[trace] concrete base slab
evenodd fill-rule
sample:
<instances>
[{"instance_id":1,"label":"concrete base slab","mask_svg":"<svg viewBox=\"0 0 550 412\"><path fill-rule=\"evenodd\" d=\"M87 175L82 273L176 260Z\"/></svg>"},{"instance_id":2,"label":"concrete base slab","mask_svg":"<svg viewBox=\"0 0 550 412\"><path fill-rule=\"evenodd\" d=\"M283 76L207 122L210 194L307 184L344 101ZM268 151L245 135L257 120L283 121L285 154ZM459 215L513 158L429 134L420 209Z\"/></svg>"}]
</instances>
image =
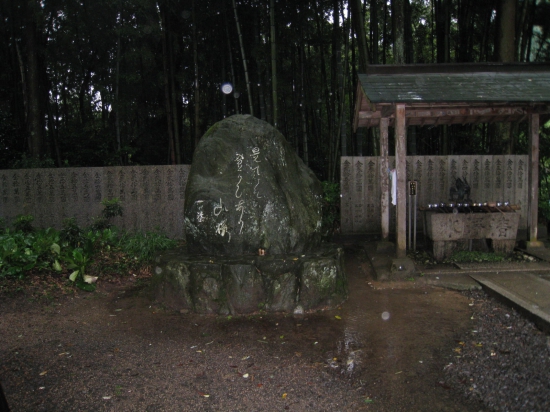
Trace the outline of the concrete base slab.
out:
<instances>
[{"instance_id":1,"label":"concrete base slab","mask_svg":"<svg viewBox=\"0 0 550 412\"><path fill-rule=\"evenodd\" d=\"M415 264L413 260L409 258L396 258L392 260L391 269L391 280L404 280L414 276L416 272Z\"/></svg>"},{"instance_id":2,"label":"concrete base slab","mask_svg":"<svg viewBox=\"0 0 550 412\"><path fill-rule=\"evenodd\" d=\"M477 290L481 289L481 285L476 281L466 274L440 274L436 276L432 275L428 276L425 276L425 280L426 284L439 287L462 291L467 290Z\"/></svg>"},{"instance_id":3,"label":"concrete base slab","mask_svg":"<svg viewBox=\"0 0 550 412\"><path fill-rule=\"evenodd\" d=\"M494 273L478 273L469 275L474 279L488 289L494 292L515 306L527 315L532 318L541 329L550 330L550 283L549 281L535 275L527 273L502 273L498 274Z\"/></svg>"}]
</instances>

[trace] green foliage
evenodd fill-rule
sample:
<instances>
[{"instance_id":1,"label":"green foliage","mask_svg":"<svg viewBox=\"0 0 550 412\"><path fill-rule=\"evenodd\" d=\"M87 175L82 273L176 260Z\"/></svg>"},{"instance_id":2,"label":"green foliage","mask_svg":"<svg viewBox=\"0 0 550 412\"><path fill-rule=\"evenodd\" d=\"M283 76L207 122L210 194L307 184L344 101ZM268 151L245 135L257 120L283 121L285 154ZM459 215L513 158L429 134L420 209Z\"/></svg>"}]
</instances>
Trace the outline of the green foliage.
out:
<instances>
[{"instance_id":1,"label":"green foliage","mask_svg":"<svg viewBox=\"0 0 550 412\"><path fill-rule=\"evenodd\" d=\"M324 237L330 238L339 227L340 223L340 187L339 183L324 181L322 183L323 187L322 216L322 229Z\"/></svg>"},{"instance_id":2,"label":"green foliage","mask_svg":"<svg viewBox=\"0 0 550 412\"><path fill-rule=\"evenodd\" d=\"M50 158L39 159L32 157L28 157L24 152L20 158L13 161L11 165L11 169L21 169L44 168L50 168L55 167L55 162Z\"/></svg>"},{"instance_id":3,"label":"green foliage","mask_svg":"<svg viewBox=\"0 0 550 412\"><path fill-rule=\"evenodd\" d=\"M100 217L94 219L94 221L92 225L92 229L97 230L109 229L112 225L112 218L124 215L123 214L123 208L118 198L114 198L112 199L105 199L101 202L104 207L101 213Z\"/></svg>"},{"instance_id":4,"label":"green foliage","mask_svg":"<svg viewBox=\"0 0 550 412\"><path fill-rule=\"evenodd\" d=\"M30 233L34 231L32 224L34 220L34 216L30 215L25 215L19 214L21 215L17 215L15 221L13 225L15 230L20 231L26 233Z\"/></svg>"},{"instance_id":5,"label":"green foliage","mask_svg":"<svg viewBox=\"0 0 550 412\"><path fill-rule=\"evenodd\" d=\"M2 228L0 234L0 276L24 278L27 272L37 270L61 273L69 270L68 277L79 288L88 291L95 291L97 276L92 276L88 273L91 268L96 270L106 266L96 263L103 260L116 262L112 267L128 268L151 260L156 251L177 246L177 242L158 232L152 232L131 234L119 231L109 223L112 218L122 216L123 210L119 198L102 201L104 208L100 217L88 229L79 227L74 217L63 220L63 229L60 231L50 228L43 230L34 230L31 224L34 219L32 215L18 215L14 224L14 230ZM5 221L1 220L0 226L5 226ZM103 225L98 225L98 220L102 221Z\"/></svg>"},{"instance_id":6,"label":"green foliage","mask_svg":"<svg viewBox=\"0 0 550 412\"><path fill-rule=\"evenodd\" d=\"M123 209L120 203L120 199L116 198L111 199L106 199L101 202L104 207L102 213L102 217L109 219L123 215Z\"/></svg>"},{"instance_id":7,"label":"green foliage","mask_svg":"<svg viewBox=\"0 0 550 412\"><path fill-rule=\"evenodd\" d=\"M5 229L0 235L0 276L24 278L25 272L35 269L43 270L49 268L56 254L59 253L58 236L57 232L53 229L48 229L34 233L29 233L21 231L12 231Z\"/></svg>"},{"instance_id":8,"label":"green foliage","mask_svg":"<svg viewBox=\"0 0 550 412\"><path fill-rule=\"evenodd\" d=\"M63 228L60 232L60 240L62 244L67 245L73 247L79 247L84 241L84 232L78 225L75 218L74 217L70 218L63 219Z\"/></svg>"},{"instance_id":9,"label":"green foliage","mask_svg":"<svg viewBox=\"0 0 550 412\"><path fill-rule=\"evenodd\" d=\"M502 254L485 252L475 251L460 251L455 253L444 262L447 263L468 263L497 262L501 262L506 260L506 256Z\"/></svg>"},{"instance_id":10,"label":"green foliage","mask_svg":"<svg viewBox=\"0 0 550 412\"><path fill-rule=\"evenodd\" d=\"M63 220L63 229L59 231L52 228L35 231L31 224L34 218L30 215L18 215L13 230L3 227L6 221L0 220L0 277L13 277L24 278L26 273L37 270L62 274L67 273L68 277L78 288L88 291L95 291L97 276L91 276L90 271L96 275L106 268L114 273L119 273L152 260L155 252L176 246L177 242L158 232L136 233L119 232L117 228L109 224L112 218L122 216L123 210L118 199L102 201L104 208L100 218L106 225L98 225L97 221L88 228L80 228L74 217Z\"/></svg>"},{"instance_id":11,"label":"green foliage","mask_svg":"<svg viewBox=\"0 0 550 412\"><path fill-rule=\"evenodd\" d=\"M165 250L171 248L176 247L177 241L169 238L165 235L158 232L147 232L145 233L134 233L136 234L125 233L121 238L119 243L121 250L140 262L151 261L154 255L157 251Z\"/></svg>"}]
</instances>

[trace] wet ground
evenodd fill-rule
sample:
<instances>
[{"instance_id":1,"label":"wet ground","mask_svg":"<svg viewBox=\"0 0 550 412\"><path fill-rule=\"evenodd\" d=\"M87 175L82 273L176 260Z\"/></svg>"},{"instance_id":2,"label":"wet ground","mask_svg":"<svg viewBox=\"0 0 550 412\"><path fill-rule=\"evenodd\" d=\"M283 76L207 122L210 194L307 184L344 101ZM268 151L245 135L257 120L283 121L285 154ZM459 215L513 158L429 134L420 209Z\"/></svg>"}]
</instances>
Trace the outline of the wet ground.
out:
<instances>
[{"instance_id":1,"label":"wet ground","mask_svg":"<svg viewBox=\"0 0 550 412\"><path fill-rule=\"evenodd\" d=\"M28 295L0 298L0 378L13 411L196 411L276 411L280 410L347 411L484 411L483 405L465 397L447 383L444 369L454 358L457 341L472 329L471 309L468 297L461 293L411 282L381 283L373 281L370 265L360 248L349 245L346 250L346 268L349 278L350 298L338 309L301 316L257 314L239 317L220 317L168 312L147 302L131 282L118 286L101 285L96 293L33 299Z\"/></svg>"}]
</instances>

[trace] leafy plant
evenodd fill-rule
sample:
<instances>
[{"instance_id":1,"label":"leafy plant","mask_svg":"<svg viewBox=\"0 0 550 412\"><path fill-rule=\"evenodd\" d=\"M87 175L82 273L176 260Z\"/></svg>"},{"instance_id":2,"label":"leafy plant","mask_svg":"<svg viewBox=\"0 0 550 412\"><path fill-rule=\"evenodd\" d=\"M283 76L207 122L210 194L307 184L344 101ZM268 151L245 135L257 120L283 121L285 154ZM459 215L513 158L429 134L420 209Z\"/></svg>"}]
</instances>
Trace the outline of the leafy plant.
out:
<instances>
[{"instance_id":1,"label":"leafy plant","mask_svg":"<svg viewBox=\"0 0 550 412\"><path fill-rule=\"evenodd\" d=\"M0 235L0 276L16 277L23 278L26 272L34 269L38 269L42 270L50 267L56 253L59 253L59 245L56 243L58 239L58 232L51 228L33 233L27 233L20 231L11 231L6 229Z\"/></svg>"},{"instance_id":2,"label":"leafy plant","mask_svg":"<svg viewBox=\"0 0 550 412\"><path fill-rule=\"evenodd\" d=\"M136 234L126 233L121 237L119 245L124 252L133 257L139 261L151 261L156 251L164 250L175 247L177 245L177 241L169 238L165 235L158 232L148 232L144 233L134 233Z\"/></svg>"},{"instance_id":3,"label":"leafy plant","mask_svg":"<svg viewBox=\"0 0 550 412\"><path fill-rule=\"evenodd\" d=\"M340 223L340 187L339 183L326 181L322 181L323 189L322 214L322 219L323 235L328 238L338 230Z\"/></svg>"},{"instance_id":4,"label":"leafy plant","mask_svg":"<svg viewBox=\"0 0 550 412\"><path fill-rule=\"evenodd\" d=\"M13 225L16 231L20 231L26 233L31 233L34 229L32 225L32 223L34 220L34 216L30 215L23 215L21 214L16 216L15 221Z\"/></svg>"},{"instance_id":5,"label":"leafy plant","mask_svg":"<svg viewBox=\"0 0 550 412\"><path fill-rule=\"evenodd\" d=\"M123 215L123 208L118 198L111 199L106 199L102 201L104 208L101 215L107 219L110 219L114 217L121 216Z\"/></svg>"},{"instance_id":6,"label":"leafy plant","mask_svg":"<svg viewBox=\"0 0 550 412\"><path fill-rule=\"evenodd\" d=\"M90 261L90 256L86 254L82 248L74 248L66 255L65 255L63 260L67 263L67 268L73 270L69 277L70 280L74 282L80 289L88 291L94 291L96 287L94 282L98 279L95 277L86 275L86 269Z\"/></svg>"},{"instance_id":7,"label":"leafy plant","mask_svg":"<svg viewBox=\"0 0 550 412\"><path fill-rule=\"evenodd\" d=\"M91 227L96 230L101 230L109 228L112 226L112 220L114 217L123 216L123 208L118 198L114 198L112 199L105 199L101 202L104 207L101 213L101 216L95 219Z\"/></svg>"},{"instance_id":8,"label":"leafy plant","mask_svg":"<svg viewBox=\"0 0 550 412\"><path fill-rule=\"evenodd\" d=\"M63 220L63 228L60 232L60 241L65 245L73 247L79 247L83 243L84 239L84 232L78 225L75 218L71 217Z\"/></svg>"}]
</instances>

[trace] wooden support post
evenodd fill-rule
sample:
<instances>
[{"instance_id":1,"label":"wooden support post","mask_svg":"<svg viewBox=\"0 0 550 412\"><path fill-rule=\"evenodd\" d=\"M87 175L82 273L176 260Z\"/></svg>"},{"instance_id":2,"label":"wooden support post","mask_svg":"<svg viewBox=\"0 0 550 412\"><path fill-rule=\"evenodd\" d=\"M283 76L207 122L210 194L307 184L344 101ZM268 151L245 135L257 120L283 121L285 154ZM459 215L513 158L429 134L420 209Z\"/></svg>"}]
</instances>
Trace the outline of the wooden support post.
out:
<instances>
[{"instance_id":1,"label":"wooden support post","mask_svg":"<svg viewBox=\"0 0 550 412\"><path fill-rule=\"evenodd\" d=\"M390 214L389 197L390 196L389 189L389 173L388 171L389 167L388 152L388 130L389 118L380 118L380 166L381 202L381 222L382 240L387 241L389 237Z\"/></svg>"},{"instance_id":2,"label":"wooden support post","mask_svg":"<svg viewBox=\"0 0 550 412\"><path fill-rule=\"evenodd\" d=\"M396 104L395 117L395 131L396 153L397 192L396 228L397 248L396 252L398 258L406 258L406 205L407 198L406 187L406 129L405 104Z\"/></svg>"},{"instance_id":3,"label":"wooden support post","mask_svg":"<svg viewBox=\"0 0 550 412\"><path fill-rule=\"evenodd\" d=\"M537 243L538 206L539 176L539 114L529 114L529 169L528 186L529 190L528 201L528 210L527 219L529 242Z\"/></svg>"}]
</instances>

